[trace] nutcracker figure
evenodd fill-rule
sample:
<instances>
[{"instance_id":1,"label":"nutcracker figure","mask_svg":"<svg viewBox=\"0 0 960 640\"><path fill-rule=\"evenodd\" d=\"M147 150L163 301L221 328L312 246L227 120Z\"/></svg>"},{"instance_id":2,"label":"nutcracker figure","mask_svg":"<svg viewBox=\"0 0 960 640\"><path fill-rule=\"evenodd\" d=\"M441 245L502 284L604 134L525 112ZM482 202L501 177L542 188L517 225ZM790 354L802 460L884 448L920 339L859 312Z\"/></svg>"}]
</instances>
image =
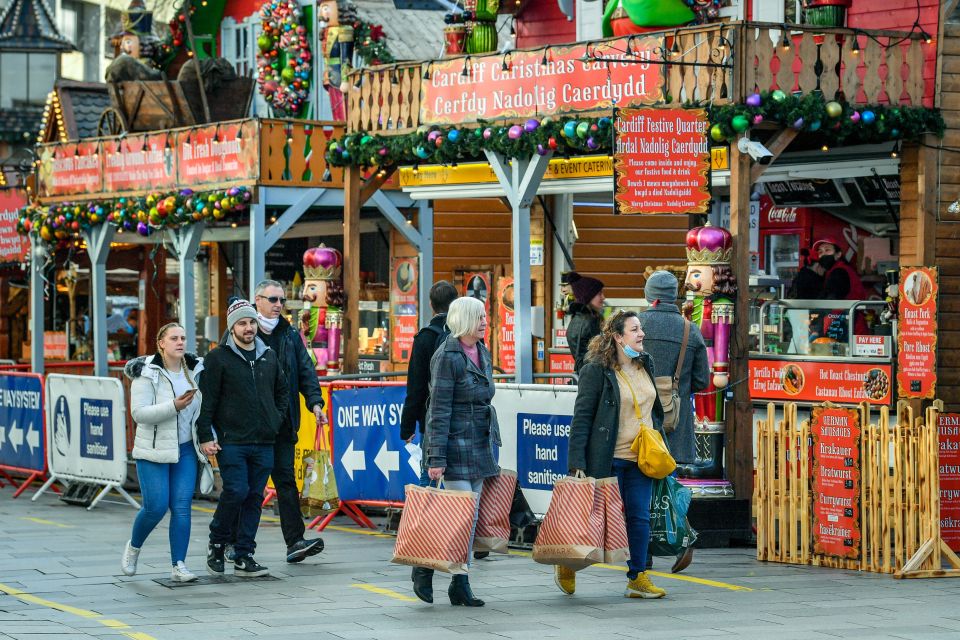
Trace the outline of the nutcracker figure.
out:
<instances>
[{"instance_id":1,"label":"nutcracker figure","mask_svg":"<svg viewBox=\"0 0 960 640\"><path fill-rule=\"evenodd\" d=\"M340 351L342 324L342 311L345 299L341 278L343 261L342 254L336 249L325 247L322 243L319 247L308 249L303 256L304 278L302 297L304 304L301 321L305 344L320 375L334 375L340 372Z\"/></svg>"},{"instance_id":2,"label":"nutcracker figure","mask_svg":"<svg viewBox=\"0 0 960 640\"><path fill-rule=\"evenodd\" d=\"M326 0L319 5L319 26L321 30L321 50L324 63L323 84L329 95L333 119L341 121L346 120L346 109L345 94L349 87L347 77L351 71L354 48L354 23L357 19L355 7L345 0Z\"/></svg>"},{"instance_id":3,"label":"nutcracker figure","mask_svg":"<svg viewBox=\"0 0 960 640\"><path fill-rule=\"evenodd\" d=\"M689 230L686 238L688 265L685 283L687 302L683 308L690 320L699 326L705 342L712 375L710 387L695 396L695 431L698 436L698 460L693 464L679 466L680 477L701 478L721 478L723 474L724 426L724 389L729 385L729 361L730 339L734 317L734 300L737 291L731 263L733 251L731 234L724 229L707 225Z\"/></svg>"}]
</instances>

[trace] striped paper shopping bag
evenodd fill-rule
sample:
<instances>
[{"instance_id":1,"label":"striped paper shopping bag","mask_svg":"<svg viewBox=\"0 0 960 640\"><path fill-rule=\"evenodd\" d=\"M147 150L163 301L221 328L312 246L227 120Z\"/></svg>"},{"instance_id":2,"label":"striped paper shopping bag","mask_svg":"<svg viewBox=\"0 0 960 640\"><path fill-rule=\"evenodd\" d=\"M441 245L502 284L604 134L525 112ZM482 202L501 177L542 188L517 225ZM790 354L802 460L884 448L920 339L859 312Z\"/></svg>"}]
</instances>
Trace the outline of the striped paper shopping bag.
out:
<instances>
[{"instance_id":1,"label":"striped paper shopping bag","mask_svg":"<svg viewBox=\"0 0 960 640\"><path fill-rule=\"evenodd\" d=\"M501 469L500 475L485 479L480 499L478 518L473 550L479 552L508 553L508 545L511 532L510 515L517 478L516 471Z\"/></svg>"},{"instance_id":2,"label":"striped paper shopping bag","mask_svg":"<svg viewBox=\"0 0 960 640\"><path fill-rule=\"evenodd\" d=\"M453 574L466 574L470 542L477 505L477 494L470 491L456 491L410 484L405 486L406 498L398 530L392 562L405 565L427 568Z\"/></svg>"},{"instance_id":3,"label":"striped paper shopping bag","mask_svg":"<svg viewBox=\"0 0 960 640\"><path fill-rule=\"evenodd\" d=\"M538 563L560 565L577 570L604 560L604 501L596 487L597 481L593 478L563 477L555 483L548 511L540 526L533 550L533 559Z\"/></svg>"},{"instance_id":4,"label":"striped paper shopping bag","mask_svg":"<svg viewBox=\"0 0 960 640\"><path fill-rule=\"evenodd\" d=\"M625 521L624 507L617 478L610 477L596 480L596 485L598 493L602 499L604 511L604 530L603 559L604 563L617 563L624 562L629 559L629 547Z\"/></svg>"}]
</instances>

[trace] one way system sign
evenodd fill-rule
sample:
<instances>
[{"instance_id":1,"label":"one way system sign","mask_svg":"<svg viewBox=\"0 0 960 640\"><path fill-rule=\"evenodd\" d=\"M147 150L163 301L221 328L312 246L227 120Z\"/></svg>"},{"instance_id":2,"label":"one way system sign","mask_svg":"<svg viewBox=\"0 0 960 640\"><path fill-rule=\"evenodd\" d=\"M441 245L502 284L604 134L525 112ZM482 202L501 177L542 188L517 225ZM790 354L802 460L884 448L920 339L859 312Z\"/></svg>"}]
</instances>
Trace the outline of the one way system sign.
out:
<instances>
[{"instance_id":1,"label":"one way system sign","mask_svg":"<svg viewBox=\"0 0 960 640\"><path fill-rule=\"evenodd\" d=\"M373 388L356 388L336 390L331 394L333 413L334 472L340 499L345 501L358 500L370 500L401 501L405 500L404 485L418 482L420 472L419 447L415 441L409 444L400 439L400 418L406 391L406 386L386 386Z\"/></svg>"},{"instance_id":2,"label":"one way system sign","mask_svg":"<svg viewBox=\"0 0 960 640\"><path fill-rule=\"evenodd\" d=\"M29 471L43 472L46 468L43 429L43 383L39 376L2 374L0 378L0 467Z\"/></svg>"}]
</instances>

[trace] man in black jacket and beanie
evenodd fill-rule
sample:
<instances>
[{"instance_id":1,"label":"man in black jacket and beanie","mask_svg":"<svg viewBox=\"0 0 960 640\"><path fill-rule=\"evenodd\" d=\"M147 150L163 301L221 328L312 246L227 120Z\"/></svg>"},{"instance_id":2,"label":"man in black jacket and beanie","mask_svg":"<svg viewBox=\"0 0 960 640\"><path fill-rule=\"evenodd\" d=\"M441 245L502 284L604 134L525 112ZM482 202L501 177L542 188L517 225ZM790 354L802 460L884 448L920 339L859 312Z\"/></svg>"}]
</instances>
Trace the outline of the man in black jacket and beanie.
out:
<instances>
[{"instance_id":1,"label":"man in black jacket and beanie","mask_svg":"<svg viewBox=\"0 0 960 640\"><path fill-rule=\"evenodd\" d=\"M298 331L287 321L282 312L286 301L282 285L275 280L264 280L256 285L254 302L257 311L258 337L269 347L277 353L281 368L289 386L287 419L280 429L274 444L274 457L271 475L277 495L282 532L287 549L286 562L296 563L323 550L324 544L321 538L304 539L305 527L294 470L296 445L300 423L300 395L304 396L306 405L314 414L319 428L327 422L322 395L314 366Z\"/></svg>"},{"instance_id":2,"label":"man in black jacket and beanie","mask_svg":"<svg viewBox=\"0 0 960 640\"><path fill-rule=\"evenodd\" d=\"M255 577L269 574L269 570L254 560L255 538L260 521L262 493L273 465L273 446L288 411L288 387L276 353L257 337L257 314L250 302L239 300L228 307L227 322L230 334L224 343L211 351L205 359L205 369L199 385L203 400L196 428L202 451L207 455L216 455L224 488L211 522L207 564L208 572L216 576L224 573L225 545L230 542L233 528L237 526L234 572L237 577Z\"/></svg>"},{"instance_id":3,"label":"man in black jacket and beanie","mask_svg":"<svg viewBox=\"0 0 960 640\"><path fill-rule=\"evenodd\" d=\"M449 334L445 327L447 311L451 302L459 297L456 288L449 281L441 280L432 285L429 294L430 302L434 315L429 324L418 332L414 340L408 367L406 396L401 416L401 438L409 442L418 430L422 436L425 430L430 378L430 362L438 346L442 345ZM430 482L423 470L421 476L421 483L424 487Z\"/></svg>"}]
</instances>

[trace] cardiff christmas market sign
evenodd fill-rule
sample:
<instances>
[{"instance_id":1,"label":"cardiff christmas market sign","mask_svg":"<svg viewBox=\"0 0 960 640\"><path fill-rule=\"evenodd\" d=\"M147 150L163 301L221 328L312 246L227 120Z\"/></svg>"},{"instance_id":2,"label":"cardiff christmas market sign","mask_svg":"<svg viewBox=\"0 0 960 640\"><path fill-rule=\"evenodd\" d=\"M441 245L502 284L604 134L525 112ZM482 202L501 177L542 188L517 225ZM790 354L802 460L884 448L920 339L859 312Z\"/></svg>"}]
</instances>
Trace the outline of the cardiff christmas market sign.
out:
<instances>
[{"instance_id":1,"label":"cardiff christmas market sign","mask_svg":"<svg viewBox=\"0 0 960 640\"><path fill-rule=\"evenodd\" d=\"M707 212L711 198L709 185L710 151L707 135L710 126L706 111L702 109L643 107L625 107L614 110L614 209L616 214L686 214Z\"/></svg>"},{"instance_id":2,"label":"cardiff christmas market sign","mask_svg":"<svg viewBox=\"0 0 960 640\"><path fill-rule=\"evenodd\" d=\"M422 85L419 121L439 124L457 124L502 118L541 117L611 108L615 105L654 104L662 99L661 39L634 37L629 44L627 38L590 45L580 44L529 51L515 51L502 55L475 56L427 63ZM590 60L600 53L605 61ZM608 61L618 58L624 61Z\"/></svg>"}]
</instances>

